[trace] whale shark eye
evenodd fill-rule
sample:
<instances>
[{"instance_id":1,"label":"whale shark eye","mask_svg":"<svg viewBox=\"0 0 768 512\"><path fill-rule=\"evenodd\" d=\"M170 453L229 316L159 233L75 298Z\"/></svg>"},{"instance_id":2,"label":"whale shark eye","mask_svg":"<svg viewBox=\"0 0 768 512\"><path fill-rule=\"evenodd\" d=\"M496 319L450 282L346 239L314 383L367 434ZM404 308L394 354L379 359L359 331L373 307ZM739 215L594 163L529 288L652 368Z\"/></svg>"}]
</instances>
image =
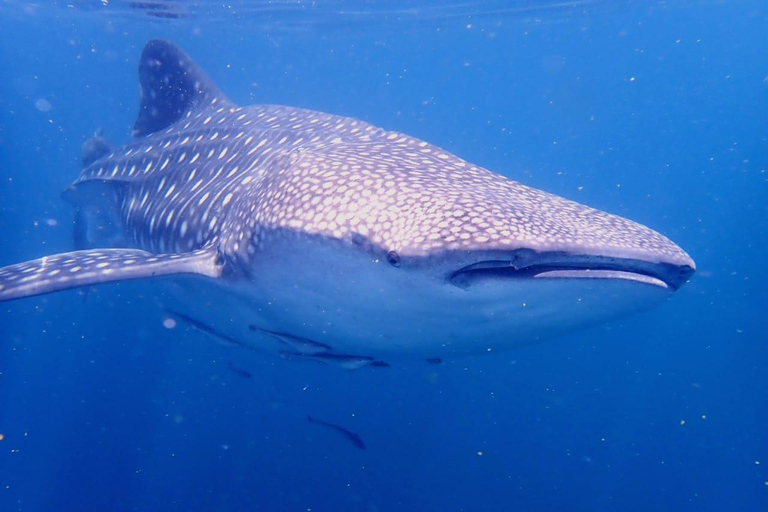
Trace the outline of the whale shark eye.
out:
<instances>
[{"instance_id":1,"label":"whale shark eye","mask_svg":"<svg viewBox=\"0 0 768 512\"><path fill-rule=\"evenodd\" d=\"M395 267L399 267L400 265L400 257L398 253L394 251L389 251L386 256L387 261L393 266Z\"/></svg>"}]
</instances>

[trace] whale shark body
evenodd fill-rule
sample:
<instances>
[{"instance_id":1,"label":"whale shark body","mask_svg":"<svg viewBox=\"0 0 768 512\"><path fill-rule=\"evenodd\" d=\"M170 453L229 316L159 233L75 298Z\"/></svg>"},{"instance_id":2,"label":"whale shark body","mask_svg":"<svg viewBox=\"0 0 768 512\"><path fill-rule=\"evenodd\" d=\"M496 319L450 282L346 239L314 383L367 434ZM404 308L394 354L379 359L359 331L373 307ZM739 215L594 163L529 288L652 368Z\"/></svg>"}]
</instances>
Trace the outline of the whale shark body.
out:
<instances>
[{"instance_id":1,"label":"whale shark body","mask_svg":"<svg viewBox=\"0 0 768 512\"><path fill-rule=\"evenodd\" d=\"M140 62L141 104L131 143L114 149L97 136L84 146L82 174L63 194L76 208L76 251L0 268L0 300L10 300L72 288L143 278L161 286L170 314L230 344L277 353L288 359L309 359L349 367L386 366L386 359L410 355L434 360L529 343L557 333L648 308L665 299L686 282L696 268L691 258L668 238L640 224L526 186L479 167L426 142L354 119L292 107L261 105L242 107L231 102L185 53L169 42L156 40L146 44Z\"/></svg>"}]
</instances>

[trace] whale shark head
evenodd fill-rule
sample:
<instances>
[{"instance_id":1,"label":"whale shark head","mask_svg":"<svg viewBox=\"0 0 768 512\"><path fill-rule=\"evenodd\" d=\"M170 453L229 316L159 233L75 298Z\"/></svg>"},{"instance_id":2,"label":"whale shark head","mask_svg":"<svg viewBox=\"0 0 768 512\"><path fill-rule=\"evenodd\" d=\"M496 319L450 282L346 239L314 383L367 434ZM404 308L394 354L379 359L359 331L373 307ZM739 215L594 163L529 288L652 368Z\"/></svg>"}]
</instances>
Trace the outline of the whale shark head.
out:
<instances>
[{"instance_id":1,"label":"whale shark head","mask_svg":"<svg viewBox=\"0 0 768 512\"><path fill-rule=\"evenodd\" d=\"M367 354L386 349L399 352L411 347L428 354L485 350L534 341L556 333L646 309L675 293L695 271L692 259L668 238L635 222L529 187L469 163L437 147L399 133L377 132L354 142L337 141L316 151L296 154L290 168L265 179L257 213L243 209L243 222L252 226L250 251L255 283L265 290L290 290L289 295L274 294L286 310L301 317L304 337L324 332L323 340L355 340L345 351L367 344ZM289 319L279 314L279 323Z\"/></svg>"},{"instance_id":2,"label":"whale shark head","mask_svg":"<svg viewBox=\"0 0 768 512\"><path fill-rule=\"evenodd\" d=\"M677 290L691 275L695 267L690 257L668 238L640 224L518 183L505 177L470 164L441 149L402 134L383 132L367 136L365 141L331 144L310 153L297 152L287 170L265 178L255 213L246 208L242 211L242 223L252 226L258 246L273 232L291 232L343 242L375 255L401 271L426 272L464 290L491 281L502 287L524 279L594 279L627 280L672 291Z\"/></svg>"},{"instance_id":3,"label":"whale shark head","mask_svg":"<svg viewBox=\"0 0 768 512\"><path fill-rule=\"evenodd\" d=\"M532 188L472 164L427 142L352 119L298 108L264 105L240 107L228 100L188 56L170 43L154 40L146 46L140 63L141 107L132 142L114 150L100 138L87 146L83 171L65 195L78 209L81 245L89 248L0 269L0 301L110 281L170 276L185 289L173 309L199 329L237 343L247 343L255 334L278 341L286 355L365 362L370 354L420 353L431 358L512 346L648 308L673 294L695 271L693 260L668 238L635 222Z\"/></svg>"}]
</instances>

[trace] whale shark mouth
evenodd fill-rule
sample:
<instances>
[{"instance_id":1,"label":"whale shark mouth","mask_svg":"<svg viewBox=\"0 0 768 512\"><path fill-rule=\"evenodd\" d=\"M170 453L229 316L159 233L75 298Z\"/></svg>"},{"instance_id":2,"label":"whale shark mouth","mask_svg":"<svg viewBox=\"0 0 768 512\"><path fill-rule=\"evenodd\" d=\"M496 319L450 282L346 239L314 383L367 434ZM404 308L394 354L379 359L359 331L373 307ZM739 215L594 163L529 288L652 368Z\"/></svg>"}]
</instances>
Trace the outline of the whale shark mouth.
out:
<instances>
[{"instance_id":1,"label":"whale shark mouth","mask_svg":"<svg viewBox=\"0 0 768 512\"><path fill-rule=\"evenodd\" d=\"M451 284L463 289L468 289L480 282L516 279L613 279L634 281L675 291L687 281L695 270L690 266L628 258L622 258L558 252L540 253L526 250L514 253L510 259L483 260L463 267L451 274L449 278Z\"/></svg>"}]
</instances>

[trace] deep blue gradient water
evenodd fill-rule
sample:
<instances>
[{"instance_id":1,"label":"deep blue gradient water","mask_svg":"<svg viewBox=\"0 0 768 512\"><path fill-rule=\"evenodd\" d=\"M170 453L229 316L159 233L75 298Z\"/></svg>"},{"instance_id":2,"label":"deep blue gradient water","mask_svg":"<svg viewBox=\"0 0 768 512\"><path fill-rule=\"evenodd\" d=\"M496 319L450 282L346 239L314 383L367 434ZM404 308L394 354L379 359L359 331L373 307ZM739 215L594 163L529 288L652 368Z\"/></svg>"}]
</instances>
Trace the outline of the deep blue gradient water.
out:
<instances>
[{"instance_id":1,"label":"deep blue gradient water","mask_svg":"<svg viewBox=\"0 0 768 512\"><path fill-rule=\"evenodd\" d=\"M424 3L412 2L238 3L233 7L172 2L182 19L157 18L123 3L111 9L98 2L0 3L0 265L72 249L72 212L59 193L78 175L81 143L100 126L113 142L126 142L138 107L137 62L143 43L156 36L176 41L236 102L286 104L351 116L428 140L476 163L531 185L640 221L669 236L693 256L699 269L692 281L661 306L649 312L517 350L429 365L417 360L385 369L353 372L256 356L238 357L235 364L253 374L249 379L228 370L229 352L194 330L164 328L150 287L137 283L97 288L85 299L73 292L0 304L0 511L556 511L768 511L768 214L768 10L761 0L733 2L593 2L559 5L529 2ZM358 450L334 432L307 423L307 413L345 426L365 439L368 450Z\"/></svg>"}]
</instances>

